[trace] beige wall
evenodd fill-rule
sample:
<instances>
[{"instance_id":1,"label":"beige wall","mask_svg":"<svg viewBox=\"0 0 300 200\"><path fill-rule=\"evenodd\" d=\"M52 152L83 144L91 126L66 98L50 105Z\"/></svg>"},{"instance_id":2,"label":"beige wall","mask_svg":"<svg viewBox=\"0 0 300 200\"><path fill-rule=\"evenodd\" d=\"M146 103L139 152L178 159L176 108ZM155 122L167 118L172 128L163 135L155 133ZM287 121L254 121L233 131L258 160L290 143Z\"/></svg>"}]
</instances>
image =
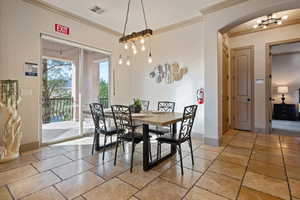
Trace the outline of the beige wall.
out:
<instances>
[{"instance_id":1,"label":"beige wall","mask_svg":"<svg viewBox=\"0 0 300 200\"><path fill-rule=\"evenodd\" d=\"M115 71L115 77L118 81L116 84L116 96L111 97L114 103L129 102L128 92L130 76L126 69L115 67L116 59L114 55L117 45L117 37L90 26L83 24L47 10L32 5L19 0L0 0L0 79L16 79L20 81L20 87L25 93L22 97L22 102L20 106L20 113L23 120L23 135L22 144L39 141L40 103L40 77L25 77L23 68L24 62L29 62L40 63L40 33L46 33L54 35L63 39L74 41L94 47L107 50L113 52L112 65ZM68 37L54 32L54 24L58 23L70 27L71 33Z\"/></svg>"},{"instance_id":2,"label":"beige wall","mask_svg":"<svg viewBox=\"0 0 300 200\"><path fill-rule=\"evenodd\" d=\"M157 101L162 100L176 101L176 111L182 112L184 107L191 104L196 104L196 89L204 87L204 76L203 53L202 49L203 45L202 40L203 34L202 21L200 23L155 36L152 40L153 61L152 65L147 63L147 54L136 56L136 60L133 61L133 65L130 69L132 73L132 86L133 96L145 99L149 99L151 101L150 106L151 109L157 109ZM178 62L181 67L188 67L188 72L183 78L183 79L172 84L163 83L156 83L155 80L149 77L149 73L159 64L163 65L166 63L171 63ZM194 127L195 134L204 133L204 105L199 105L197 116Z\"/></svg>"},{"instance_id":3,"label":"beige wall","mask_svg":"<svg viewBox=\"0 0 300 200\"><path fill-rule=\"evenodd\" d=\"M265 54L266 50L266 43L274 42L292 39L300 38L300 24L296 25L293 25L267 31L264 31L250 34L237 37L230 38L229 41L230 48L234 48L246 46L253 45L255 46L254 53L254 73L255 79L261 79L265 80L266 74L266 58ZM255 84L254 88L255 104L255 128L264 129L266 125L266 115L267 111L265 107L266 89L265 84Z\"/></svg>"}]
</instances>

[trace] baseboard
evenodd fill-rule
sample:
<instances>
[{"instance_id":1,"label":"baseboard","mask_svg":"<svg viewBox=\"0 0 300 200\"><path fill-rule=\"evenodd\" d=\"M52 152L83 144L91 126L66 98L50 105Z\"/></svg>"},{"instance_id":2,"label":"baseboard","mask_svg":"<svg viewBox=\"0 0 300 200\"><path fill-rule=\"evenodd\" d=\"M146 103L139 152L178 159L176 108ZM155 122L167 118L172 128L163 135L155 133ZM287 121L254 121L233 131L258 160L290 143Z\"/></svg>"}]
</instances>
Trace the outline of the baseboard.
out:
<instances>
[{"instance_id":1,"label":"baseboard","mask_svg":"<svg viewBox=\"0 0 300 200\"><path fill-rule=\"evenodd\" d=\"M216 146L220 146L221 144L221 140L219 139L210 138L204 137L204 143L208 145Z\"/></svg>"},{"instance_id":2,"label":"baseboard","mask_svg":"<svg viewBox=\"0 0 300 200\"><path fill-rule=\"evenodd\" d=\"M39 148L40 147L40 143L38 141L34 142L25 144L21 144L20 148L20 152L24 152L34 150Z\"/></svg>"},{"instance_id":3,"label":"baseboard","mask_svg":"<svg viewBox=\"0 0 300 200\"><path fill-rule=\"evenodd\" d=\"M191 138L199 139L203 140L204 134L197 132L192 132L191 136L193 137Z\"/></svg>"},{"instance_id":4,"label":"baseboard","mask_svg":"<svg viewBox=\"0 0 300 200\"><path fill-rule=\"evenodd\" d=\"M255 128L254 132L257 133L262 133L266 134L267 132L265 128Z\"/></svg>"}]
</instances>

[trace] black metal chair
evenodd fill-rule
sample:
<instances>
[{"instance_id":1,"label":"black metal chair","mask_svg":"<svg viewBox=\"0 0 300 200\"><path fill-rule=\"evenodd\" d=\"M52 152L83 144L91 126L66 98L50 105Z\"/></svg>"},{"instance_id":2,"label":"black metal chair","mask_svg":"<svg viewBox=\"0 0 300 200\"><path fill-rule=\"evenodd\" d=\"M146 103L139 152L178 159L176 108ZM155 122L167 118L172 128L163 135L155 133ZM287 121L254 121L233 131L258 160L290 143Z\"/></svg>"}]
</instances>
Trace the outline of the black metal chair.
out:
<instances>
[{"instance_id":1,"label":"black metal chair","mask_svg":"<svg viewBox=\"0 0 300 200\"><path fill-rule=\"evenodd\" d=\"M178 151L180 156L181 170L182 176L183 174L183 168L182 157L181 144L187 141L189 142L190 149L191 153L192 163L194 165L193 151L192 146L191 133L197 109L197 105L192 105L184 108L183 118L181 124L180 130L178 135L174 135L170 133L157 138L158 143L157 150L157 157L160 158L161 156L161 144L164 143L176 145L178 147Z\"/></svg>"},{"instance_id":2,"label":"black metal chair","mask_svg":"<svg viewBox=\"0 0 300 200\"><path fill-rule=\"evenodd\" d=\"M174 112L175 108L175 102L165 101L159 101L157 110L161 112ZM157 126L153 126L155 127L150 127L149 132L160 136L165 134L171 131L171 126L165 127Z\"/></svg>"},{"instance_id":3,"label":"black metal chair","mask_svg":"<svg viewBox=\"0 0 300 200\"><path fill-rule=\"evenodd\" d=\"M146 100L141 100L142 107L142 111L148 111L149 109L149 107L150 101Z\"/></svg>"},{"instance_id":4,"label":"black metal chair","mask_svg":"<svg viewBox=\"0 0 300 200\"><path fill-rule=\"evenodd\" d=\"M104 161L104 157L106 148L107 137L110 137L110 141L112 142L112 136L117 134L118 133L118 129L115 127L107 127L106 121L104 113L103 105L98 103L91 103L90 105L89 103L90 109L94 123L95 128L94 135L93 143L92 148L92 155L94 154L95 144L96 140L99 138L100 134L103 134L104 135L104 139L103 154L102 158Z\"/></svg>"},{"instance_id":5,"label":"black metal chair","mask_svg":"<svg viewBox=\"0 0 300 200\"><path fill-rule=\"evenodd\" d=\"M143 134L135 131L136 129L133 123L131 112L130 108L128 106L118 105L113 105L112 107L111 105L115 125L119 131L118 130L117 139L117 143L115 151L114 165L116 165L117 154L118 146L119 142L130 142L132 143L131 162L130 172L132 172L133 164L133 158L135 147L136 144L140 143L143 139ZM149 144L149 149L150 159L152 160L151 150L151 146Z\"/></svg>"}]
</instances>

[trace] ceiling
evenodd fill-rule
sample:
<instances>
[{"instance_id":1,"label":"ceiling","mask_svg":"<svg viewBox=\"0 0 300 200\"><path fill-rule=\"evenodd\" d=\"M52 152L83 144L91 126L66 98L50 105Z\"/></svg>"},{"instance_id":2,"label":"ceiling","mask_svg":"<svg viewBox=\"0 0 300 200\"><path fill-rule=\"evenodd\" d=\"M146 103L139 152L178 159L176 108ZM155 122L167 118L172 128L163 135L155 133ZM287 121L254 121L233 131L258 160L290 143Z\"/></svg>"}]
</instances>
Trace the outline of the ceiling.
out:
<instances>
[{"instance_id":1,"label":"ceiling","mask_svg":"<svg viewBox=\"0 0 300 200\"><path fill-rule=\"evenodd\" d=\"M265 19L266 16L264 16L254 19L242 24L235 27L228 32L228 35L231 36L239 35L239 33L249 33L259 31L260 31L263 29L254 29L253 27L258 19ZM295 10L291 10L274 13L278 16L276 17L281 17L285 15L289 15L288 19L283 21L282 25L273 25L269 27L271 28L275 28L287 25L287 24L291 24L300 23L300 9L293 9ZM269 29L264 29L264 30L268 30Z\"/></svg>"},{"instance_id":2,"label":"ceiling","mask_svg":"<svg viewBox=\"0 0 300 200\"><path fill-rule=\"evenodd\" d=\"M41 0L48 4L59 8L104 26L122 34L124 25L128 0ZM144 0L145 11L149 26L155 30L174 24L188 20L201 15L199 10L216 5L217 4L226 2L227 0L154 0ZM140 0L131 0L131 11L129 15L128 32L138 31L145 28L143 18L140 2ZM97 6L105 10L105 12L99 15L89 10L95 6Z\"/></svg>"}]
</instances>

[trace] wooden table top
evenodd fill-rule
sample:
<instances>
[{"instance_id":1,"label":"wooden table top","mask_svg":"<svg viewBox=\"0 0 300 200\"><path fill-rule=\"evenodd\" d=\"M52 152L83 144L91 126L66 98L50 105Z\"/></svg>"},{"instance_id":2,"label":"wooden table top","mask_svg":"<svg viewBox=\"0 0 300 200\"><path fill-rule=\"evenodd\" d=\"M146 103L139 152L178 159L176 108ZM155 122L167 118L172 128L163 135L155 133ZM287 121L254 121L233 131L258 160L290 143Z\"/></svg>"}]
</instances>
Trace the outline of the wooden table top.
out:
<instances>
[{"instance_id":1,"label":"wooden table top","mask_svg":"<svg viewBox=\"0 0 300 200\"><path fill-rule=\"evenodd\" d=\"M181 121L183 117L183 115L182 113L172 112L165 112L149 111L145 111L147 112L136 113L132 113L132 119L135 121L140 122L145 124L149 124L163 126L169 125L177 122ZM111 117L112 115L111 109L105 109L104 111L107 115L107 117ZM83 111L84 114L90 114L90 111L86 110L88 111Z\"/></svg>"}]
</instances>

